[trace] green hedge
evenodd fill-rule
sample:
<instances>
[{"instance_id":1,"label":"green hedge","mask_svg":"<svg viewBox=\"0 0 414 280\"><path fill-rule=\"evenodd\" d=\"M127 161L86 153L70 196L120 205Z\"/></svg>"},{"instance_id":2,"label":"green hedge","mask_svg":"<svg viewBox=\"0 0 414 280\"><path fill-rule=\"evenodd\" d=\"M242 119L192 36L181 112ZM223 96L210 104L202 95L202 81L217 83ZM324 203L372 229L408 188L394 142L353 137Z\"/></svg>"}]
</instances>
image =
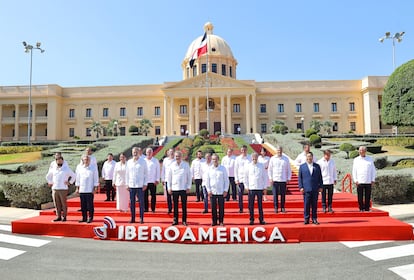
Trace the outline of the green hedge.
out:
<instances>
[{"instance_id":1,"label":"green hedge","mask_svg":"<svg viewBox=\"0 0 414 280\"><path fill-rule=\"evenodd\" d=\"M413 188L413 183L411 175L385 175L376 177L376 182L372 189L372 200L377 203L384 204L404 203L408 202L412 200Z\"/></svg>"}]
</instances>

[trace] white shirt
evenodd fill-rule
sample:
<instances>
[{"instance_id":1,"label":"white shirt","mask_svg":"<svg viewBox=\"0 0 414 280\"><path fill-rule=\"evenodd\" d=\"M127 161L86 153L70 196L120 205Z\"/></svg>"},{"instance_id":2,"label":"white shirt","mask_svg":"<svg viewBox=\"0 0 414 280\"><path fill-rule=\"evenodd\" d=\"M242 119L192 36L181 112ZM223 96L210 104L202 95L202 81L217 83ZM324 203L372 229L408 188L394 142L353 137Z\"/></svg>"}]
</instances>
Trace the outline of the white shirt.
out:
<instances>
[{"instance_id":1,"label":"white shirt","mask_svg":"<svg viewBox=\"0 0 414 280\"><path fill-rule=\"evenodd\" d=\"M168 173L169 168L171 163L175 161L175 160L176 159L167 157L163 159L161 175L161 180L162 182L166 182L166 178L168 177L167 171Z\"/></svg>"},{"instance_id":2,"label":"white shirt","mask_svg":"<svg viewBox=\"0 0 414 280\"><path fill-rule=\"evenodd\" d=\"M95 186L96 188L99 184L99 178L98 171L96 167L91 165L86 166L82 164L79 164L76 170L76 181L75 185L80 188L79 189L79 193L93 193Z\"/></svg>"},{"instance_id":3,"label":"white shirt","mask_svg":"<svg viewBox=\"0 0 414 280\"><path fill-rule=\"evenodd\" d=\"M193 179L202 179L202 162L203 162L206 160L202 158L202 159L197 158L193 160L191 164L191 174Z\"/></svg>"},{"instance_id":4,"label":"white shirt","mask_svg":"<svg viewBox=\"0 0 414 280\"><path fill-rule=\"evenodd\" d=\"M159 182L160 178L160 165L158 160L154 157L153 157L150 159L146 157L145 160L147 167L147 183L154 183Z\"/></svg>"},{"instance_id":5,"label":"white shirt","mask_svg":"<svg viewBox=\"0 0 414 280\"><path fill-rule=\"evenodd\" d=\"M227 173L229 177L234 177L235 172L234 171L235 161L236 157L233 155L230 156L230 157L227 155L222 158L221 165L223 165L226 169Z\"/></svg>"},{"instance_id":6,"label":"white shirt","mask_svg":"<svg viewBox=\"0 0 414 280\"><path fill-rule=\"evenodd\" d=\"M286 182L291 180L291 174L292 174L289 160L283 156L279 157L275 155L270 158L268 169L268 174L270 181L275 182Z\"/></svg>"},{"instance_id":7,"label":"white shirt","mask_svg":"<svg viewBox=\"0 0 414 280\"><path fill-rule=\"evenodd\" d=\"M211 193L214 195L222 195L223 193L228 191L229 185L229 177L226 168L222 165L218 165L216 168L213 164L208 171L207 173L206 180L206 186L207 192Z\"/></svg>"},{"instance_id":8,"label":"white shirt","mask_svg":"<svg viewBox=\"0 0 414 280\"><path fill-rule=\"evenodd\" d=\"M56 164L56 167L49 170L46 176L47 183L52 185L52 189L55 190L68 190L68 185L65 184L65 182L68 182L72 184L75 182L76 178L76 174L66 165L62 165L62 167L58 167Z\"/></svg>"},{"instance_id":9,"label":"white shirt","mask_svg":"<svg viewBox=\"0 0 414 280\"><path fill-rule=\"evenodd\" d=\"M116 162L115 160L110 161L110 163L107 159L107 161L105 161L102 167L102 176L104 179L105 180L111 180L113 179L113 175Z\"/></svg>"},{"instance_id":10,"label":"white shirt","mask_svg":"<svg viewBox=\"0 0 414 280\"><path fill-rule=\"evenodd\" d=\"M306 152L304 151L300 153L295 160L295 164L299 169L300 165L301 165L306 162ZM313 162L315 162L315 157L313 157Z\"/></svg>"},{"instance_id":11,"label":"white shirt","mask_svg":"<svg viewBox=\"0 0 414 280\"><path fill-rule=\"evenodd\" d=\"M211 160L210 163L207 163L207 161L204 161L201 166L202 168L202 186L206 186L206 183L208 172L210 168L213 164Z\"/></svg>"},{"instance_id":12,"label":"white shirt","mask_svg":"<svg viewBox=\"0 0 414 280\"><path fill-rule=\"evenodd\" d=\"M328 162L324 157L317 161L317 164L320 166L324 185L330 185L334 184L337 179L337 173L335 164L333 160L331 158Z\"/></svg>"},{"instance_id":13,"label":"white shirt","mask_svg":"<svg viewBox=\"0 0 414 280\"><path fill-rule=\"evenodd\" d=\"M235 165L235 181L239 183L245 183L245 171L246 167L251 161L251 159L249 155L243 156L243 154L242 154L237 157L236 156Z\"/></svg>"},{"instance_id":14,"label":"white shirt","mask_svg":"<svg viewBox=\"0 0 414 280\"><path fill-rule=\"evenodd\" d=\"M115 164L115 166L113 174L113 184L116 186L125 186L127 185L126 176L126 168L127 162L123 163L120 161Z\"/></svg>"},{"instance_id":15,"label":"white shirt","mask_svg":"<svg viewBox=\"0 0 414 280\"><path fill-rule=\"evenodd\" d=\"M50 169L52 169L57 168L57 164L55 159L54 161L51 162L49 168ZM66 160L64 160L63 163L62 167L69 167L69 166Z\"/></svg>"},{"instance_id":16,"label":"white shirt","mask_svg":"<svg viewBox=\"0 0 414 280\"><path fill-rule=\"evenodd\" d=\"M250 162L245 168L245 174L244 183L246 188L250 190L263 190L266 188L268 180L267 177L266 171L263 164L259 162L258 161L255 165L254 162Z\"/></svg>"},{"instance_id":17,"label":"white shirt","mask_svg":"<svg viewBox=\"0 0 414 280\"><path fill-rule=\"evenodd\" d=\"M127 161L126 172L126 182L129 188L143 188L147 183L147 171L148 173L146 162L144 159L140 158L136 161L133 157Z\"/></svg>"},{"instance_id":18,"label":"white shirt","mask_svg":"<svg viewBox=\"0 0 414 280\"><path fill-rule=\"evenodd\" d=\"M359 156L355 158L353 162L352 175L354 182L358 182L358 184L370 184L374 182L375 182L376 172L375 166L372 158L368 156L363 157Z\"/></svg>"},{"instance_id":19,"label":"white shirt","mask_svg":"<svg viewBox=\"0 0 414 280\"><path fill-rule=\"evenodd\" d=\"M190 190L192 185L191 172L189 165L187 162L183 161L179 164L175 161L170 164L170 169L167 173L168 175L167 180L167 184L168 190L176 191L185 190Z\"/></svg>"}]
</instances>

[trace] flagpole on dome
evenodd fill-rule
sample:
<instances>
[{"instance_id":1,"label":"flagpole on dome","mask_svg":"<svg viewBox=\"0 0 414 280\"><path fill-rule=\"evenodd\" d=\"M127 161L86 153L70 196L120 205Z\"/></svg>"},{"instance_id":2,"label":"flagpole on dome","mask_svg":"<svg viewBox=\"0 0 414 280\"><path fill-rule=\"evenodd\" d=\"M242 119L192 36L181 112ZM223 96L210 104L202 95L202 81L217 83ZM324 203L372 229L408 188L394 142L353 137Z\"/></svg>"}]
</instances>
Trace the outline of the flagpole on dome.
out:
<instances>
[{"instance_id":1,"label":"flagpole on dome","mask_svg":"<svg viewBox=\"0 0 414 280\"><path fill-rule=\"evenodd\" d=\"M207 105L207 116L206 114L207 130L210 135L210 120L209 116L210 112L209 95L209 87L208 78L209 66L208 62L209 46L209 42L208 38L209 38L207 30L206 29L207 35L207 45L206 62L206 87Z\"/></svg>"}]
</instances>

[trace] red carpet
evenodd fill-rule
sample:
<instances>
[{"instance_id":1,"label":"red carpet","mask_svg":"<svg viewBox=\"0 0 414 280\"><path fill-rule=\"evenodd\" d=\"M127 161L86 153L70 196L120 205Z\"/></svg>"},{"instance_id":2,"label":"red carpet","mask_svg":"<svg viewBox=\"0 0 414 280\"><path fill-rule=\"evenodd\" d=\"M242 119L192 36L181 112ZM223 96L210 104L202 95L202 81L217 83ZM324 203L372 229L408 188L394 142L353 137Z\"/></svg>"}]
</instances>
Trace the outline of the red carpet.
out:
<instances>
[{"instance_id":1,"label":"red carpet","mask_svg":"<svg viewBox=\"0 0 414 280\"><path fill-rule=\"evenodd\" d=\"M90 238L97 238L119 240L189 243L266 243L299 242L344 241L382 240L413 240L413 226L389 217L388 213L375 209L370 212L359 212L355 195L344 193L335 193L333 205L334 213L318 213L319 225L303 224L303 197L296 191L297 183L291 182L290 192L286 199L286 213L274 213L272 195L266 196L270 201L263 202L266 225L259 225L257 217L257 209L255 209L256 218L255 225L249 225L249 216L247 206L247 195L244 202L244 213L239 213L237 200L226 202L225 209L224 227L211 227L211 214L202 214L203 202L195 202L195 196L190 196L188 200L188 228L181 225L171 226L173 214L168 214L165 200L162 195L157 196L156 212L145 213L144 224L129 224L130 217L128 213L121 213L117 211L115 202L105 202L105 194L99 194L95 195L95 215L94 222L90 224L78 223L82 213L76 211L80 208L79 197L68 200L69 209L68 222L51 222L55 217L53 209L41 211L40 216L12 222L12 229L14 233ZM111 218L115 221L116 227L111 229L110 225Z\"/></svg>"}]
</instances>

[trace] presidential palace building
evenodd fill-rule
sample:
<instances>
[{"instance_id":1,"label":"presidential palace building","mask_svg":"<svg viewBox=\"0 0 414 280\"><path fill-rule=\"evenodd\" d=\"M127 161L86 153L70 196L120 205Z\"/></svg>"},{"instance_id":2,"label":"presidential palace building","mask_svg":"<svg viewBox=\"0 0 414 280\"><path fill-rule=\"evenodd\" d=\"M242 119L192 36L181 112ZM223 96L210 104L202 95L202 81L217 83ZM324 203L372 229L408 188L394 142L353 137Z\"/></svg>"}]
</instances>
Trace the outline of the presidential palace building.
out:
<instances>
[{"instance_id":1,"label":"presidential palace building","mask_svg":"<svg viewBox=\"0 0 414 280\"><path fill-rule=\"evenodd\" d=\"M237 80L237 62L230 47L223 38L213 34L213 25L207 22L203 27L207 35L207 53L199 56L191 68L189 62L200 47L203 36L196 38L189 46L181 65L183 81L149 85L105 86L81 87L63 87L54 84L44 85L32 85L31 92L32 115L30 119L31 127L31 141L69 140L78 137L82 139L95 138L90 126L96 121L105 127L112 121L116 120L119 135L126 135L131 125L139 126L139 120L149 119L153 126L148 136L180 135L188 131L190 135L198 133L200 129L208 128L211 134L218 131L223 134L270 133L272 122L276 120L283 121L290 130L308 128L310 120L332 121L332 133L378 134L391 132L390 127L382 125L380 119L380 112L382 92L388 77L369 76L359 80L297 81L279 81L257 82L253 80ZM28 137L29 86L0 86L0 141L25 141Z\"/></svg>"}]
</instances>

